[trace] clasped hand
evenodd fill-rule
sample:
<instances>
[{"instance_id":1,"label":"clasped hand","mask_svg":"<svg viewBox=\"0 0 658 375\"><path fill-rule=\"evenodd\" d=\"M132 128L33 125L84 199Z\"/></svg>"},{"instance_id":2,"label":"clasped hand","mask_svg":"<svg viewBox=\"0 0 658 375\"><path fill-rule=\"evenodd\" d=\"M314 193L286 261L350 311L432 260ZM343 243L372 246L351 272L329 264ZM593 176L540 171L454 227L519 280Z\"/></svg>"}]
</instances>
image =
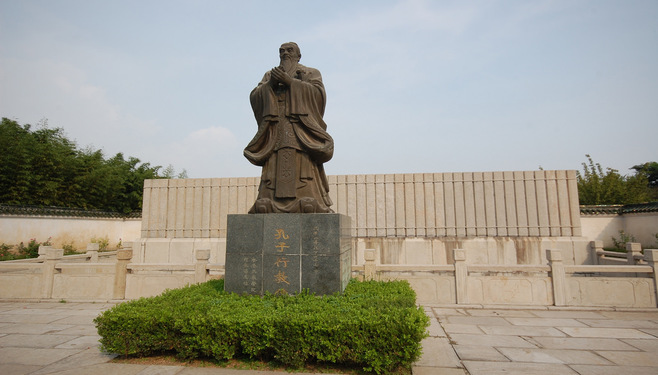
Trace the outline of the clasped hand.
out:
<instances>
[{"instance_id":1,"label":"clasped hand","mask_svg":"<svg viewBox=\"0 0 658 375\"><path fill-rule=\"evenodd\" d=\"M292 82L292 77L281 67L280 66L273 68L271 71L271 77L270 81L275 85L279 83L289 86Z\"/></svg>"}]
</instances>

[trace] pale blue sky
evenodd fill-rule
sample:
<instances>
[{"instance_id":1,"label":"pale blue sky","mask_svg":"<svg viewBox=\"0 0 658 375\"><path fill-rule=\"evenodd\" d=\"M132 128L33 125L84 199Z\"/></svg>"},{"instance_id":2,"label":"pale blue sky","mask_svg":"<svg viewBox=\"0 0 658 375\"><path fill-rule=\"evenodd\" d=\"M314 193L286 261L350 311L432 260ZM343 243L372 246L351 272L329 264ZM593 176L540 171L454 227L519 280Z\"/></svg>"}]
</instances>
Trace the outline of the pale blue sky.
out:
<instances>
[{"instance_id":1,"label":"pale blue sky","mask_svg":"<svg viewBox=\"0 0 658 375\"><path fill-rule=\"evenodd\" d=\"M247 96L266 70L278 65L278 47L282 42L295 41L301 46L303 64L321 70L328 96L325 119L336 144L335 157L324 166L328 174L406 173L554 169L580 169L589 153L595 161L628 175L631 165L658 160L658 1L557 0L553 1L222 1L66 1L0 0L0 116L35 125L45 117L51 127L61 127L82 147L102 148L109 157L118 151L153 164L187 169L189 177L259 176L260 170L242 157L242 150L257 130Z\"/></svg>"}]
</instances>

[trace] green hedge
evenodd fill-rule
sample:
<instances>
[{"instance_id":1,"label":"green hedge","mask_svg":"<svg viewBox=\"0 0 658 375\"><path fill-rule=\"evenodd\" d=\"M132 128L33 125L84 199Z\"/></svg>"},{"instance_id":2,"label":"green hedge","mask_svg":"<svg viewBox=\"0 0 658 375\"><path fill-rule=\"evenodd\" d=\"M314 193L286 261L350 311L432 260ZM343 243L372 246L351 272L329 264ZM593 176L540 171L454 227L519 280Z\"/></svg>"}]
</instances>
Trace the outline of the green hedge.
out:
<instances>
[{"instance_id":1,"label":"green hedge","mask_svg":"<svg viewBox=\"0 0 658 375\"><path fill-rule=\"evenodd\" d=\"M128 356L144 356L174 352L180 358L210 357L221 361L236 358L247 358L278 361L282 364L297 368L308 362L325 362L358 366L365 370L379 373L392 371L400 367L408 368L421 354L421 340L427 336L426 329L430 321L421 309L415 306L415 293L406 281L378 282L374 281L360 282L352 279L342 295L320 297L303 293L296 296L241 296L224 292L223 279L168 291L157 297L145 298L120 304L105 312L95 319L103 350Z\"/></svg>"}]
</instances>

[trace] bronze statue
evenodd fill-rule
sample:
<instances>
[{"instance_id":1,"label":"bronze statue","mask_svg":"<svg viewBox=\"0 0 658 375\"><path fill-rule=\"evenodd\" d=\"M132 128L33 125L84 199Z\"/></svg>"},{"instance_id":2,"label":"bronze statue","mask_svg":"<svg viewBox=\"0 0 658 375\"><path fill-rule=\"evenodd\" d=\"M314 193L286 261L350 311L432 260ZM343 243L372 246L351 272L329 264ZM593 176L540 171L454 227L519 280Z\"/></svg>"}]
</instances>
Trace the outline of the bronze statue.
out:
<instances>
[{"instance_id":1,"label":"bronze statue","mask_svg":"<svg viewBox=\"0 0 658 375\"><path fill-rule=\"evenodd\" d=\"M295 42L283 43L279 49L280 65L265 73L264 77L250 95L251 104L258 126L258 132L244 150L245 157L253 164L262 167L258 198L248 213L325 213L334 212L329 207L332 203L328 195L329 188L323 165L332 158L334 149L333 139L326 131L327 126L323 119L326 97L320 72L316 69L299 64L301 56L300 50Z\"/></svg>"}]
</instances>

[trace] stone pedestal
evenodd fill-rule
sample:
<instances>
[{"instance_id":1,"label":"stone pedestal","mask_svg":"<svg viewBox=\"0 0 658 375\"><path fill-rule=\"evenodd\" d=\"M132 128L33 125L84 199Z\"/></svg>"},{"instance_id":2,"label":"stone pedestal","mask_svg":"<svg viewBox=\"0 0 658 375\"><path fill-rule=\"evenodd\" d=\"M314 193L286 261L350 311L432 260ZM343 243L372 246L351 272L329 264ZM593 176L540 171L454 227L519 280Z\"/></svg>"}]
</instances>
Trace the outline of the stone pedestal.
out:
<instances>
[{"instance_id":1,"label":"stone pedestal","mask_svg":"<svg viewBox=\"0 0 658 375\"><path fill-rule=\"evenodd\" d=\"M226 258L225 291L261 295L267 292L296 294L307 288L311 293L321 295L342 292L349 281L351 272L351 217L339 214L250 214L248 215L228 215Z\"/></svg>"}]
</instances>

